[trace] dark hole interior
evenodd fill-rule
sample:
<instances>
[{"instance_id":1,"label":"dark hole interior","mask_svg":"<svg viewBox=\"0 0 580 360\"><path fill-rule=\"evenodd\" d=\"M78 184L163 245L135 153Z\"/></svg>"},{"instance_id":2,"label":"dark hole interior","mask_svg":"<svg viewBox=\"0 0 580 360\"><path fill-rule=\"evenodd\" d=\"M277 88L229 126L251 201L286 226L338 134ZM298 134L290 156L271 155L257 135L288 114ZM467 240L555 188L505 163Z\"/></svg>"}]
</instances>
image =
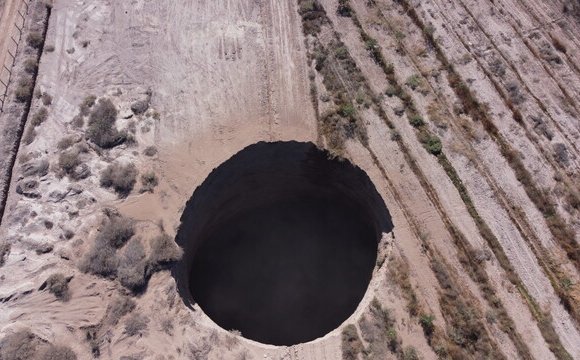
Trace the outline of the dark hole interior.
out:
<instances>
[{"instance_id":1,"label":"dark hole interior","mask_svg":"<svg viewBox=\"0 0 580 360\"><path fill-rule=\"evenodd\" d=\"M184 258L174 269L180 292L189 305L197 302L207 315L222 328L239 330L244 337L264 343L279 345L291 345L321 337L337 327L352 314L365 293L375 264L377 245L382 232L391 232L392 224L387 208L366 174L347 161L330 160L327 153L310 143L286 142L266 143L262 142L247 147L215 169L194 193L183 214L177 240L185 252Z\"/></svg>"}]
</instances>

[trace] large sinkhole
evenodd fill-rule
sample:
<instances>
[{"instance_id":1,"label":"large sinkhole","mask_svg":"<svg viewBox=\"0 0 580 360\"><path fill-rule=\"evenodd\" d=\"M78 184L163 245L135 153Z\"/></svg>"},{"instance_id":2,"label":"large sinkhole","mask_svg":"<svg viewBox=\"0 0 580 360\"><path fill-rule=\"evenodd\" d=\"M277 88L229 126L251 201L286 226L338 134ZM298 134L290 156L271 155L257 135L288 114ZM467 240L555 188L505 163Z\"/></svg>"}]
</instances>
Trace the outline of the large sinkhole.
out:
<instances>
[{"instance_id":1,"label":"large sinkhole","mask_svg":"<svg viewBox=\"0 0 580 360\"><path fill-rule=\"evenodd\" d=\"M212 320L223 328L239 330L244 337L264 343L278 345L291 345L316 339L336 328L352 314L363 297L371 278L376 259L377 246L383 232L392 231L391 218L383 201L366 174L350 162L329 159L328 153L319 149L311 143L287 142L266 143L262 142L247 147L216 168L195 191L182 216L177 241L185 251L183 259L173 270L180 292L189 305L197 303Z\"/></svg>"}]
</instances>

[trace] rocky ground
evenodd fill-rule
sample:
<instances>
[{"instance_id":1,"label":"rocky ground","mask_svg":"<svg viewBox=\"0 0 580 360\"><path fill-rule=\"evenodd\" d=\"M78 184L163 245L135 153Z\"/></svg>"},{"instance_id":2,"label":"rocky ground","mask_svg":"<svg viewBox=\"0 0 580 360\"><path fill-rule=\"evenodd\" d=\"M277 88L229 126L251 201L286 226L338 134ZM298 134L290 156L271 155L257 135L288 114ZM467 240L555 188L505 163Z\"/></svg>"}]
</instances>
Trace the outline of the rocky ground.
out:
<instances>
[{"instance_id":1,"label":"rocky ground","mask_svg":"<svg viewBox=\"0 0 580 360\"><path fill-rule=\"evenodd\" d=\"M114 1L31 0L5 109L0 116L3 184L0 238L0 358L116 359L499 359L580 359L579 217L580 7L576 2L523 0L320 0L266 1L234 0L169 2L158 0ZM379 243L379 259L369 288L357 311L339 328L317 340L288 347L276 347L249 341L237 332L220 329L197 307L184 306L168 268L181 256L173 241L182 212L193 191L214 168L250 143L282 140L311 141L366 170L389 209L395 229Z\"/></svg>"}]
</instances>

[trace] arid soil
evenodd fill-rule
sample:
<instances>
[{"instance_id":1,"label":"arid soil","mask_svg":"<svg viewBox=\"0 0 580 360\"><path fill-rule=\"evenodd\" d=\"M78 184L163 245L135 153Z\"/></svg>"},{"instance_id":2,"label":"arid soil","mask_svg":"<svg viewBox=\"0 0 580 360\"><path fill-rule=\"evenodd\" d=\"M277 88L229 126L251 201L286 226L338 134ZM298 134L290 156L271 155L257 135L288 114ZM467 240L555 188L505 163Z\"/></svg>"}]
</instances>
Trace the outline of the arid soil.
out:
<instances>
[{"instance_id":1,"label":"arid soil","mask_svg":"<svg viewBox=\"0 0 580 360\"><path fill-rule=\"evenodd\" d=\"M0 226L0 360L17 359L13 345L26 334L28 358L45 358L50 351L65 353L64 345L79 359L436 359L580 359L580 121L580 6L577 2L526 0L319 0L111 1L31 0L9 90L8 110L0 114L1 184L7 183ZM189 308L180 296L170 270L181 254L174 242L187 201L212 170L244 148L259 141L310 141L365 170L392 215L393 231L382 234L372 280L356 311L339 327L317 340L290 346L272 346L247 339L236 329L221 329L196 304ZM10 40L6 29L19 1L1 1L0 61ZM23 94L21 79L32 78L30 92ZM29 61L39 55L38 71Z\"/></svg>"}]
</instances>

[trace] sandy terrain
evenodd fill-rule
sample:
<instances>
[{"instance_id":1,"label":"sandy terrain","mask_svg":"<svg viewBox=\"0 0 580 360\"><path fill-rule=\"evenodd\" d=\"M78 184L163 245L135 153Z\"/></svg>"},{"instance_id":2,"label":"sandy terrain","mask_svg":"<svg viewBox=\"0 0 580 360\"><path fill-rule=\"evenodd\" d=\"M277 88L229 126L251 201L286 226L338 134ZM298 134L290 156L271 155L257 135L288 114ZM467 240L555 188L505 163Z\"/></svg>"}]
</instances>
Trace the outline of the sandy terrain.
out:
<instances>
[{"instance_id":1,"label":"sandy terrain","mask_svg":"<svg viewBox=\"0 0 580 360\"><path fill-rule=\"evenodd\" d=\"M0 241L11 245L0 268L0 339L26 327L45 342L70 346L79 359L93 359L94 349L86 334L93 334L102 359L346 359L342 329L352 323L370 355L355 353L355 359L377 358L398 359L413 349L423 358L580 359L580 276L578 267L579 209L572 196L579 192L580 22L559 4L532 0L469 1L317 0L326 13L318 31L305 35L305 1L245 0L191 1L134 0L130 2L54 0L49 23L43 52L35 85L36 92L53 98L47 104L41 96L33 96L25 130L34 129L33 118L44 107L48 117L36 126L36 136L28 143L22 138L13 170L5 212L0 224ZM261 344L216 325L197 305L189 309L180 297L170 270L153 273L145 292L134 297L119 281L81 272L78 267L102 230L103 208L114 208L137 221L137 239L147 240L162 230L175 237L185 204L211 171L241 149L259 141L305 140L332 149L331 133L327 132L329 114L351 120L363 135L344 136L341 155L365 171L388 207L395 228L378 243L379 259L366 294L355 312L339 328L314 341L287 347ZM132 135L134 141L105 150L85 139L87 130L73 124L87 95L110 99L118 111L116 126ZM140 174L153 171L159 182L153 192L141 191L141 179L125 198L100 185L100 173L113 162L134 163ZM375 298L392 315L396 349L366 339L364 326ZM133 296L135 313L148 318L146 330L130 335L124 325L131 314L112 322L109 309L120 295ZM63 138L83 146L81 161L87 171L77 181L59 171ZM70 277L70 300L62 302L42 286L49 275L58 272ZM1 34L6 34L21 2L6 0L2 8ZM568 249L552 225L555 217L571 230L572 250ZM546 190L540 194L554 204L549 217L530 193L530 186ZM443 155L431 151L422 137L440 138ZM477 114L464 105L467 90L482 105ZM505 149L513 150L528 175L525 182ZM12 40L0 37L0 62ZM46 172L31 175L29 170L45 161ZM139 100L149 106L143 113L130 109ZM425 329L426 315L434 315L431 333ZM476 341L461 333L476 326ZM337 11L345 2L349 7L349 17ZM407 279L400 272L401 261L408 267ZM411 124L413 115L421 117L422 124ZM450 80L455 73L462 82L459 86ZM346 115L344 104L352 105L352 115ZM377 53L392 69L382 66ZM1 146L14 146L7 138ZM437 48L428 38L433 33ZM144 155L153 146L157 152Z\"/></svg>"}]
</instances>

